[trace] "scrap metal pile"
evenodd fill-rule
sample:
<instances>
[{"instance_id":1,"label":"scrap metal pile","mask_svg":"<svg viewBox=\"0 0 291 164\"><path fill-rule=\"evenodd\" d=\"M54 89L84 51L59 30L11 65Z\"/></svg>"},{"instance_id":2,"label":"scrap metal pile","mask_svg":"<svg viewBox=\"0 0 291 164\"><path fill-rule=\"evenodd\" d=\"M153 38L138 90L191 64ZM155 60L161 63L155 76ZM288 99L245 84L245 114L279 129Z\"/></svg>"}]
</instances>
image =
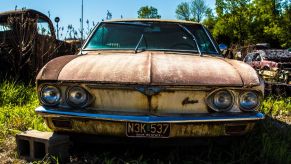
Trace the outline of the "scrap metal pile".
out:
<instances>
[{"instance_id":1,"label":"scrap metal pile","mask_svg":"<svg viewBox=\"0 0 291 164\"><path fill-rule=\"evenodd\" d=\"M248 53L244 59L244 63L245 62L249 64L258 71L258 74L265 80L266 88L266 93L269 94L273 94L281 96L290 96L291 80L291 54L288 50L270 49L266 49L264 50L256 50L250 53Z\"/></svg>"}]
</instances>

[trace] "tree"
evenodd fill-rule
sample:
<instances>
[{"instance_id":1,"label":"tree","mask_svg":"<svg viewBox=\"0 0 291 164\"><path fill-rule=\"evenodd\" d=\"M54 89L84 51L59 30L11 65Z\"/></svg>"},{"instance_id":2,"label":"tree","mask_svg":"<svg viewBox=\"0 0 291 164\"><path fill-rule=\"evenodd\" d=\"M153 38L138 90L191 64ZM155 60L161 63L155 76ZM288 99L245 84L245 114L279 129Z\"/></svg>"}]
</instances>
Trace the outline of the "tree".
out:
<instances>
[{"instance_id":1,"label":"tree","mask_svg":"<svg viewBox=\"0 0 291 164\"><path fill-rule=\"evenodd\" d=\"M155 18L159 19L162 17L158 14L158 10L155 8L151 6L143 6L145 7L141 7L138 11L138 18Z\"/></svg>"},{"instance_id":2,"label":"tree","mask_svg":"<svg viewBox=\"0 0 291 164\"><path fill-rule=\"evenodd\" d=\"M249 41L250 37L250 29L251 23L253 16L252 12L253 13L250 9L251 4L251 0L217 0L216 3L216 11L218 16L217 21L214 28L213 33L216 38L227 38L227 40L219 40L219 42L229 43L232 42L243 44Z\"/></svg>"},{"instance_id":3,"label":"tree","mask_svg":"<svg viewBox=\"0 0 291 164\"><path fill-rule=\"evenodd\" d=\"M207 8L208 8L203 0L193 0L191 4L191 11L195 22L196 21L198 22L202 21L203 18L206 12Z\"/></svg>"},{"instance_id":4,"label":"tree","mask_svg":"<svg viewBox=\"0 0 291 164\"><path fill-rule=\"evenodd\" d=\"M190 20L190 14L191 16L190 11L190 7L189 3L185 2L182 2L182 3L178 5L176 11L177 19L188 20Z\"/></svg>"},{"instance_id":5,"label":"tree","mask_svg":"<svg viewBox=\"0 0 291 164\"><path fill-rule=\"evenodd\" d=\"M273 47L286 47L288 46L288 42L290 38L290 16L291 18L290 12L288 16L288 5L289 7L291 5L287 3L285 5L283 0L272 0L268 1L264 0L258 0L253 2L253 12L255 13L256 17L254 17L253 26L254 37L260 42L266 42L270 43ZM289 16L289 20L288 22L288 18ZM289 41L289 45L290 47L290 43Z\"/></svg>"},{"instance_id":6,"label":"tree","mask_svg":"<svg viewBox=\"0 0 291 164\"><path fill-rule=\"evenodd\" d=\"M290 33L291 25L291 4L290 0L288 4L287 0L284 5L284 9L282 15L281 25L282 25L283 32L281 36L285 36L280 38L282 47L290 48L291 46L291 31Z\"/></svg>"},{"instance_id":7,"label":"tree","mask_svg":"<svg viewBox=\"0 0 291 164\"><path fill-rule=\"evenodd\" d=\"M291 34L290 30L291 28L291 4L289 0L255 0L257 1L249 0L216 0L216 8L215 8L217 17L216 18L213 33L214 36L219 42L241 44L252 44L260 42L270 43L273 48L284 48L291 47L291 40L290 42ZM207 16L207 20L205 23L211 25L208 18L210 16Z\"/></svg>"},{"instance_id":8,"label":"tree","mask_svg":"<svg viewBox=\"0 0 291 164\"><path fill-rule=\"evenodd\" d=\"M217 19L214 15L212 11L212 9L208 8L206 11L205 17L206 17L203 21L203 25L204 25L212 32L215 26Z\"/></svg>"},{"instance_id":9,"label":"tree","mask_svg":"<svg viewBox=\"0 0 291 164\"><path fill-rule=\"evenodd\" d=\"M177 6L176 13L177 19L190 20L198 22L201 22L205 15L208 8L204 1L202 0L192 0L192 1L188 3L189 2L183 2Z\"/></svg>"}]
</instances>

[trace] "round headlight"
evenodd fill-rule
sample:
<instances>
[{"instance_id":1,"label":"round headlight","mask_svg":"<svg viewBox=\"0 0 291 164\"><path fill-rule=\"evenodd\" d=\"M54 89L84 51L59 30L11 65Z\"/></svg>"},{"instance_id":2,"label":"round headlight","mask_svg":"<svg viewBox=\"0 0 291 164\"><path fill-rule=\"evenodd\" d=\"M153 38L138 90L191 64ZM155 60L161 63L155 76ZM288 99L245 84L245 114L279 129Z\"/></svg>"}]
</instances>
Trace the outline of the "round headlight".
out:
<instances>
[{"instance_id":1,"label":"round headlight","mask_svg":"<svg viewBox=\"0 0 291 164\"><path fill-rule=\"evenodd\" d=\"M69 89L67 93L67 98L69 102L69 104L81 107L87 104L88 100L88 95L86 91L80 87L73 87Z\"/></svg>"},{"instance_id":2,"label":"round headlight","mask_svg":"<svg viewBox=\"0 0 291 164\"><path fill-rule=\"evenodd\" d=\"M220 91L218 91L213 97L213 104L215 108L219 111L226 111L230 109L232 107L233 103L233 98L232 94L228 91L224 90Z\"/></svg>"},{"instance_id":3,"label":"round headlight","mask_svg":"<svg viewBox=\"0 0 291 164\"><path fill-rule=\"evenodd\" d=\"M61 95L59 89L54 86L52 86L46 85L48 86L44 86L41 90L40 96L41 96L42 103L44 103L44 105L54 105L58 104L61 98Z\"/></svg>"},{"instance_id":4,"label":"round headlight","mask_svg":"<svg viewBox=\"0 0 291 164\"><path fill-rule=\"evenodd\" d=\"M254 109L255 108L259 105L259 99L257 94L253 92L247 92L243 93L240 97L240 106L242 109L243 110L249 111Z\"/></svg>"}]
</instances>

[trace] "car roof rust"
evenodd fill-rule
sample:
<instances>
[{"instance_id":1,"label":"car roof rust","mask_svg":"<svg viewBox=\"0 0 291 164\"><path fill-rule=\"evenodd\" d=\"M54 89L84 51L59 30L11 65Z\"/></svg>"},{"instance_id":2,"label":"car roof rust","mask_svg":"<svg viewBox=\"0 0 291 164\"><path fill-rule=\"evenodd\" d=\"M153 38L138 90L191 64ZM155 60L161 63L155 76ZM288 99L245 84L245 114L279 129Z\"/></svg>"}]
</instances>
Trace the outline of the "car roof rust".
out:
<instances>
[{"instance_id":1,"label":"car roof rust","mask_svg":"<svg viewBox=\"0 0 291 164\"><path fill-rule=\"evenodd\" d=\"M174 20L168 19L170 20L164 19L115 19L111 20L107 20L102 22L133 22L137 21L144 22L158 22L173 23L179 23L194 24L201 24L197 22L196 22L181 20Z\"/></svg>"},{"instance_id":2,"label":"car roof rust","mask_svg":"<svg viewBox=\"0 0 291 164\"><path fill-rule=\"evenodd\" d=\"M29 13L34 15L38 15L47 19L49 19L49 17L48 17L44 14L36 10L30 9L22 9L20 10L15 10L0 12L0 17L2 17L14 15L24 14Z\"/></svg>"}]
</instances>

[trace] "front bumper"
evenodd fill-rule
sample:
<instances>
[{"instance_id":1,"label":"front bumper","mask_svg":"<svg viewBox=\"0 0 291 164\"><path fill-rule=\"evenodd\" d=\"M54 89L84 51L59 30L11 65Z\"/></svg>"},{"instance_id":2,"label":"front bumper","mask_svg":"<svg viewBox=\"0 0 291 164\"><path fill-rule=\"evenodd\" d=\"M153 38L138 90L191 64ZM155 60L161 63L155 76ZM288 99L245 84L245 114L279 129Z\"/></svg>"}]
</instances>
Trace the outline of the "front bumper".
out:
<instances>
[{"instance_id":1,"label":"front bumper","mask_svg":"<svg viewBox=\"0 0 291 164\"><path fill-rule=\"evenodd\" d=\"M264 115L261 113L250 113L228 114L217 113L198 115L169 116L162 116L144 115L140 116L132 115L124 115L108 114L90 113L74 112L55 110L41 106L34 110L45 119L47 124L52 130L62 132L71 132L93 134L109 136L115 136L126 137L126 122L149 123L170 123L170 133L169 137L188 137L211 136L218 136L235 135L244 134L250 131L253 127L256 121L264 119Z\"/></svg>"}]
</instances>

